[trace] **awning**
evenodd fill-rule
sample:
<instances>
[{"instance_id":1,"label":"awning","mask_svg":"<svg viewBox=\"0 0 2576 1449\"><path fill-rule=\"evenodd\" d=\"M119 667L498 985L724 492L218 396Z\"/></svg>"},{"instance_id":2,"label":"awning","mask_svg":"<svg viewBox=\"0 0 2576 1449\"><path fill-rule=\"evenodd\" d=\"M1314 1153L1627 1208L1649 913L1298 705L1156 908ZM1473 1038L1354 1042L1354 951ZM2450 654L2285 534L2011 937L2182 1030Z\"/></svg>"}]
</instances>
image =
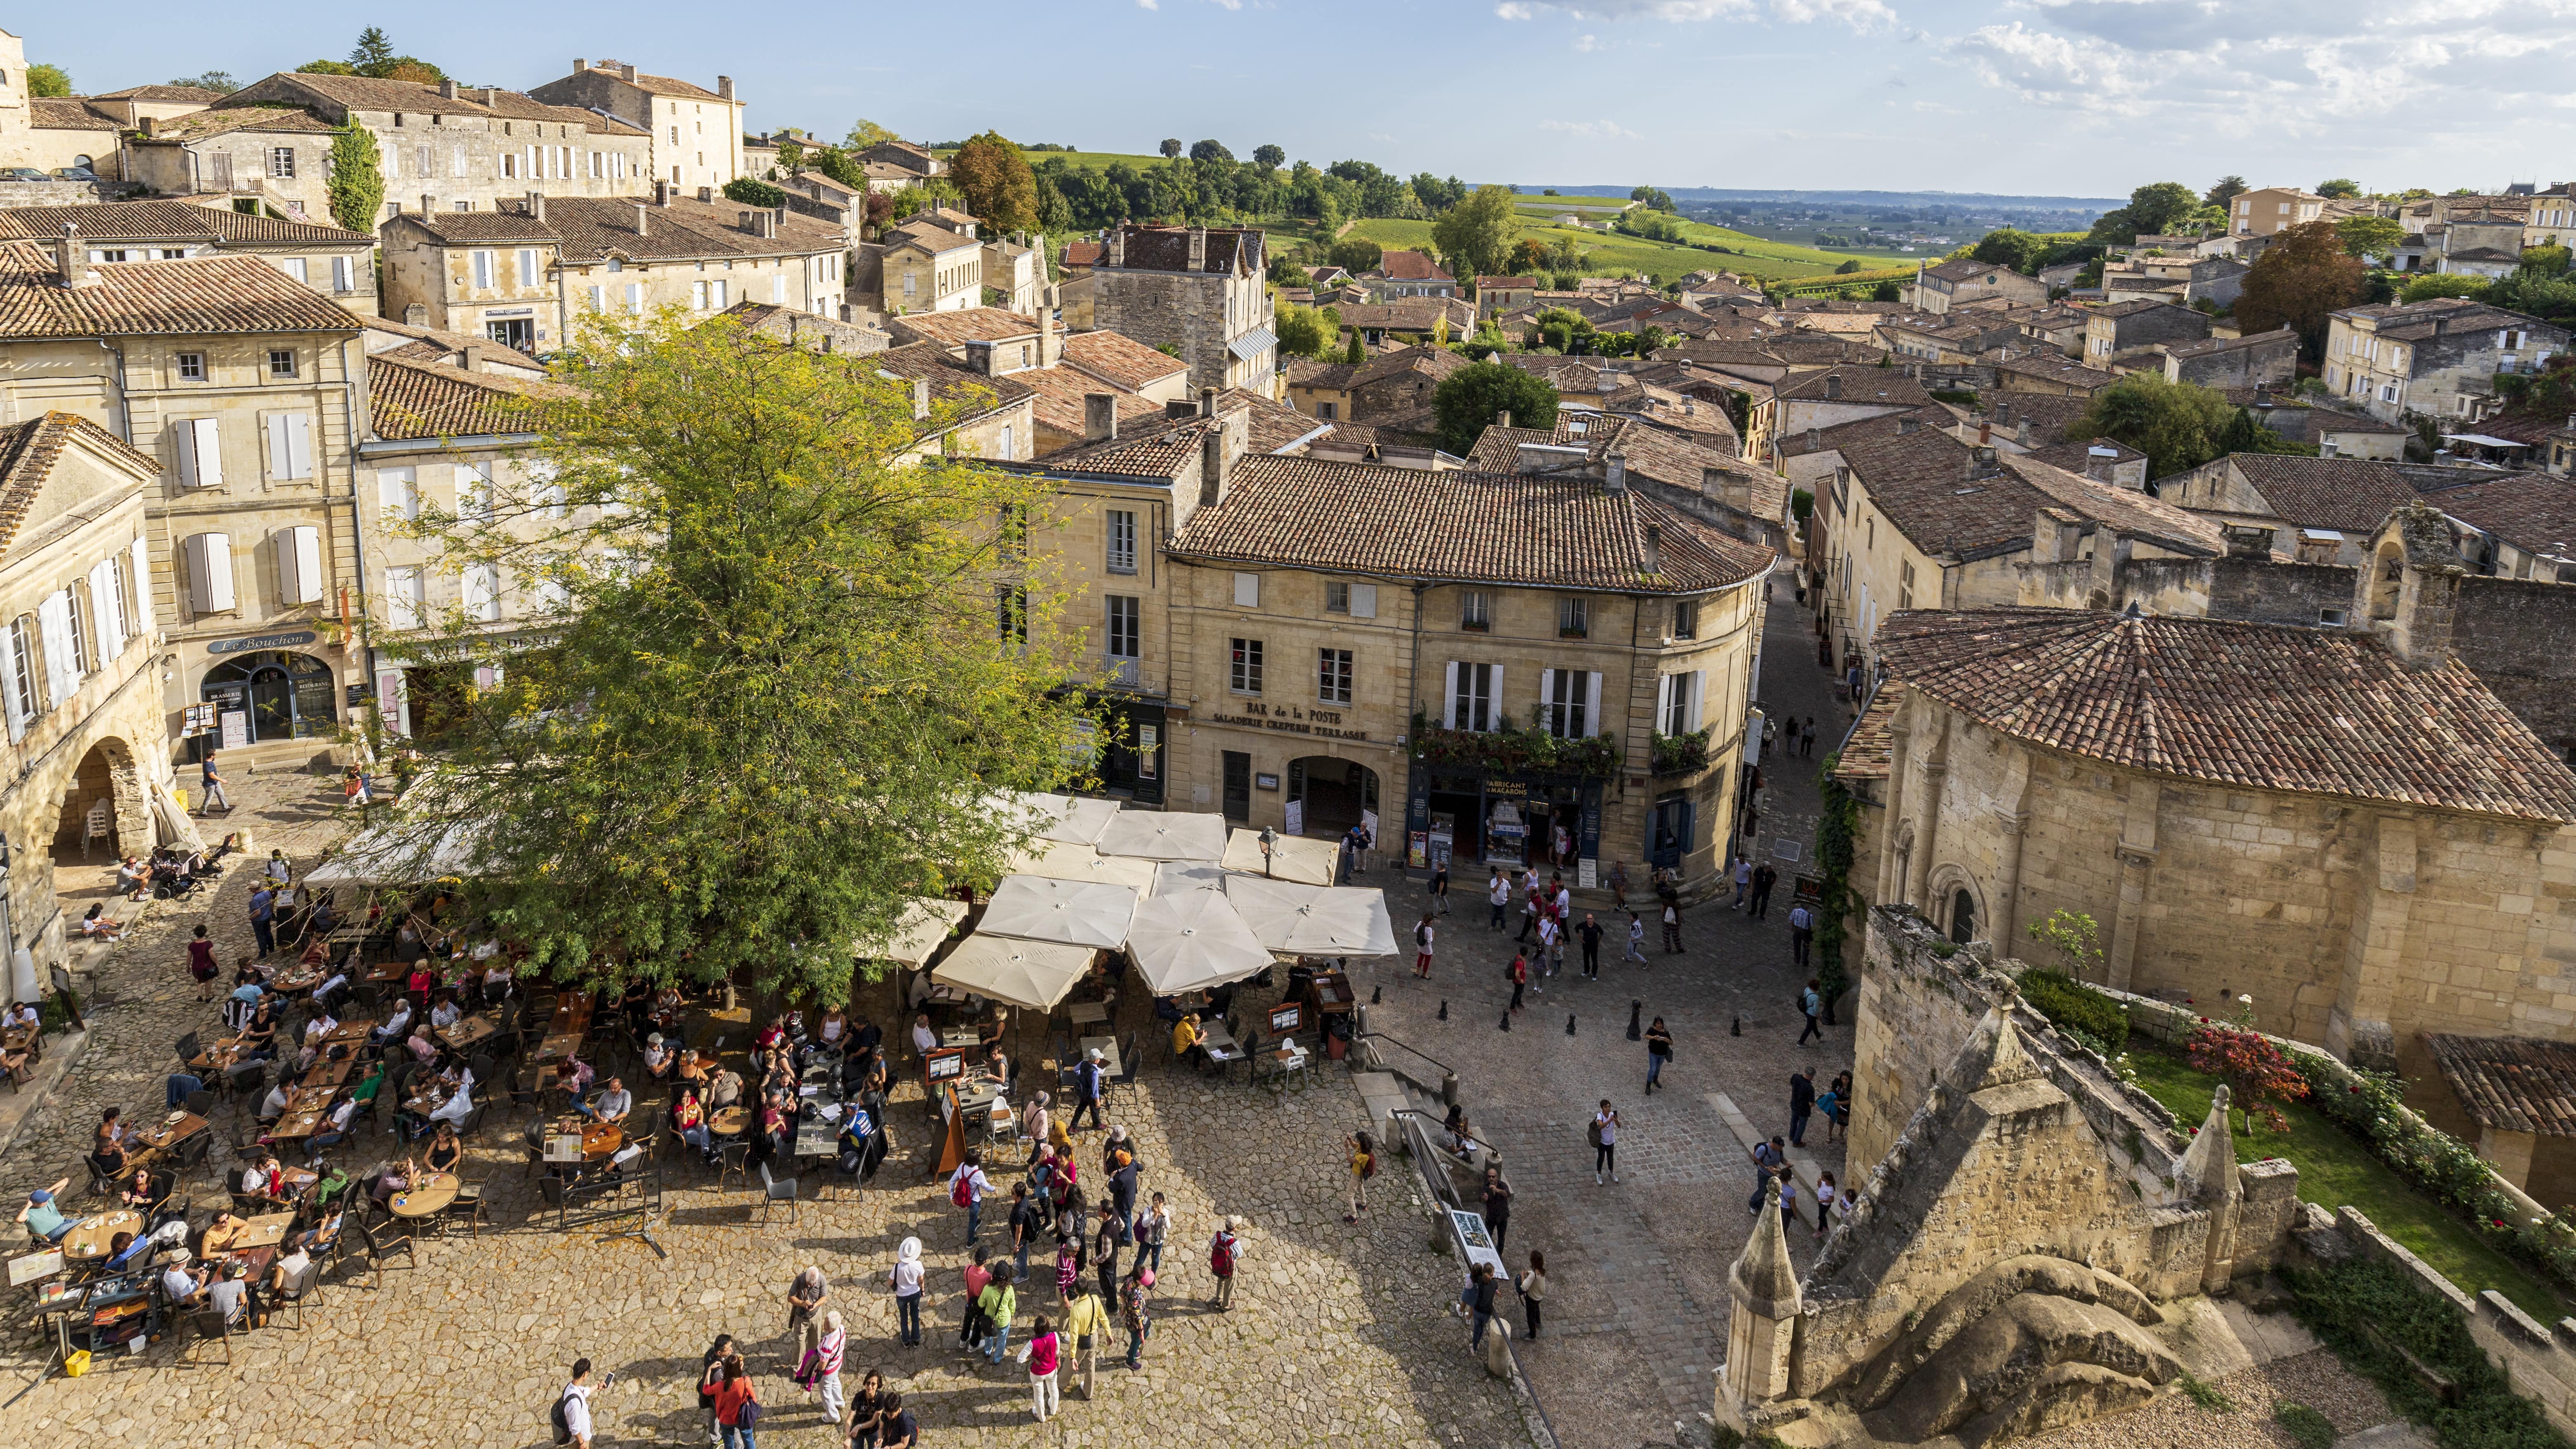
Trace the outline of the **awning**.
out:
<instances>
[{"instance_id":1,"label":"awning","mask_svg":"<svg viewBox=\"0 0 2576 1449\"><path fill-rule=\"evenodd\" d=\"M1141 894L1151 891L1155 883L1155 867L1150 860L1104 856L1089 846L1056 841L1038 840L1029 848L1012 850L1006 857L1006 874L1028 875L1057 880L1123 885Z\"/></svg>"},{"instance_id":2,"label":"awning","mask_svg":"<svg viewBox=\"0 0 2576 1449\"><path fill-rule=\"evenodd\" d=\"M1150 900L1139 906L1130 931L1128 951L1154 995L1164 996L1211 987L1255 975L1271 966L1271 954L1248 928L1228 898L1218 891L1187 890L1165 899Z\"/></svg>"},{"instance_id":3,"label":"awning","mask_svg":"<svg viewBox=\"0 0 2576 1449\"><path fill-rule=\"evenodd\" d=\"M1222 891L1226 874L1218 866L1201 862L1165 861L1155 865L1152 893L1155 897L1167 897L1187 891Z\"/></svg>"},{"instance_id":4,"label":"awning","mask_svg":"<svg viewBox=\"0 0 2576 1449\"><path fill-rule=\"evenodd\" d=\"M1110 822L1096 843L1101 854L1157 861L1217 862L1224 856L1228 831L1223 816L1211 813L1165 813L1140 811L1124 813Z\"/></svg>"},{"instance_id":5,"label":"awning","mask_svg":"<svg viewBox=\"0 0 2576 1449\"><path fill-rule=\"evenodd\" d=\"M1075 882L1023 875L1003 876L986 908L979 933L1097 948L1123 947L1138 904L1138 891L1126 886L1092 882Z\"/></svg>"},{"instance_id":6,"label":"awning","mask_svg":"<svg viewBox=\"0 0 2576 1449\"><path fill-rule=\"evenodd\" d=\"M947 899L911 897L891 939L881 946L863 940L854 945L853 954L863 958L889 960L908 966L919 966L928 960L966 917L969 908L963 903Z\"/></svg>"},{"instance_id":7,"label":"awning","mask_svg":"<svg viewBox=\"0 0 2576 1449\"><path fill-rule=\"evenodd\" d=\"M1263 946L1276 951L1313 955L1389 956L1397 953L1394 933L1381 889L1322 887L1239 875L1228 876L1225 890L1240 916Z\"/></svg>"},{"instance_id":8,"label":"awning","mask_svg":"<svg viewBox=\"0 0 2576 1449\"><path fill-rule=\"evenodd\" d=\"M1276 337L1267 327L1253 329L1229 342L1229 350L1240 360L1251 361L1263 353L1276 347Z\"/></svg>"},{"instance_id":9,"label":"awning","mask_svg":"<svg viewBox=\"0 0 2576 1449\"><path fill-rule=\"evenodd\" d=\"M1338 842L1275 834L1267 874L1271 879L1328 887L1335 882L1339 855ZM1256 876L1265 875L1265 864L1258 832L1238 827L1232 831L1221 861L1226 870Z\"/></svg>"},{"instance_id":10,"label":"awning","mask_svg":"<svg viewBox=\"0 0 2576 1449\"><path fill-rule=\"evenodd\" d=\"M978 932L959 944L931 973L934 981L1029 1010L1051 1011L1090 968L1095 954L1091 948L994 936Z\"/></svg>"}]
</instances>

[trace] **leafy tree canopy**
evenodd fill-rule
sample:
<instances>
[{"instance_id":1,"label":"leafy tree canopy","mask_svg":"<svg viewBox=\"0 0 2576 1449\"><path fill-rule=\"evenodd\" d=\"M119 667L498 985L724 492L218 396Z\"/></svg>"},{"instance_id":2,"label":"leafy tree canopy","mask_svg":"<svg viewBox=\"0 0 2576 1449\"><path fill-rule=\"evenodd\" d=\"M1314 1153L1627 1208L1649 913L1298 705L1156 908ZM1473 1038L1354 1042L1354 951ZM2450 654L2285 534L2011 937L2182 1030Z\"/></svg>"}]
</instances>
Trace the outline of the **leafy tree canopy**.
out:
<instances>
[{"instance_id":1,"label":"leafy tree canopy","mask_svg":"<svg viewBox=\"0 0 2576 1449\"><path fill-rule=\"evenodd\" d=\"M731 200L750 206L775 210L786 205L787 194L779 187L748 177L738 177L725 184L721 193Z\"/></svg>"},{"instance_id":2,"label":"leafy tree canopy","mask_svg":"<svg viewBox=\"0 0 2576 1449\"><path fill-rule=\"evenodd\" d=\"M2367 268L2346 249L2344 238L2332 222L2318 221L2297 225L2277 234L2244 278L2234 311L2241 329L2248 334L2288 326L2301 333L2302 352L2313 362L2321 357L2329 313L2356 304L2366 292Z\"/></svg>"},{"instance_id":3,"label":"leafy tree canopy","mask_svg":"<svg viewBox=\"0 0 2576 1449\"><path fill-rule=\"evenodd\" d=\"M1231 163L1235 159L1229 149L1215 139L1203 139L1190 146L1189 155L1195 161L1221 161Z\"/></svg>"},{"instance_id":4,"label":"leafy tree canopy","mask_svg":"<svg viewBox=\"0 0 2576 1449\"><path fill-rule=\"evenodd\" d=\"M239 84L229 72L218 69L210 69L195 76L174 77L166 84L203 88L228 94L241 88Z\"/></svg>"},{"instance_id":5,"label":"leafy tree canopy","mask_svg":"<svg viewBox=\"0 0 2576 1449\"><path fill-rule=\"evenodd\" d=\"M1321 359L1336 345L1341 328L1338 315L1328 309L1320 310L1296 304L1278 306L1274 329L1281 350L1289 355Z\"/></svg>"},{"instance_id":6,"label":"leafy tree canopy","mask_svg":"<svg viewBox=\"0 0 2576 1449\"><path fill-rule=\"evenodd\" d=\"M373 232L384 199L386 184L381 169L380 150L373 136L353 118L334 132L327 190L328 207L335 222L348 231Z\"/></svg>"},{"instance_id":7,"label":"leafy tree canopy","mask_svg":"<svg viewBox=\"0 0 2576 1449\"><path fill-rule=\"evenodd\" d=\"M1253 156L1254 164L1266 170L1276 169L1287 161L1287 153L1279 145L1266 143L1256 147Z\"/></svg>"},{"instance_id":8,"label":"leafy tree canopy","mask_svg":"<svg viewBox=\"0 0 2576 1449\"><path fill-rule=\"evenodd\" d=\"M951 159L947 179L956 186L970 211L996 233L1039 228L1037 182L1021 150L997 132L989 130L966 141Z\"/></svg>"},{"instance_id":9,"label":"leafy tree canopy","mask_svg":"<svg viewBox=\"0 0 2576 1449\"><path fill-rule=\"evenodd\" d=\"M854 122L845 139L844 145L853 152L859 152L883 143L899 140L899 136L890 129L868 119L860 118Z\"/></svg>"},{"instance_id":10,"label":"leafy tree canopy","mask_svg":"<svg viewBox=\"0 0 2576 1449\"><path fill-rule=\"evenodd\" d=\"M29 65L26 72L26 83L29 94L35 97L62 97L74 94L71 76L60 65L40 62Z\"/></svg>"},{"instance_id":11,"label":"leafy tree canopy","mask_svg":"<svg viewBox=\"0 0 2576 1449\"><path fill-rule=\"evenodd\" d=\"M1670 196L1662 190L1649 186L1639 186L1632 190L1630 199L1643 204L1649 209L1668 213L1677 211L1677 207Z\"/></svg>"},{"instance_id":12,"label":"leafy tree canopy","mask_svg":"<svg viewBox=\"0 0 2576 1449\"><path fill-rule=\"evenodd\" d=\"M2107 437L2147 453L2149 478L2162 478L2200 465L2219 455L2219 442L2235 411L2219 392L2190 383L2168 383L2160 372L2130 373L2096 395L2084 415L2066 429L2070 437Z\"/></svg>"},{"instance_id":13,"label":"leafy tree canopy","mask_svg":"<svg viewBox=\"0 0 2576 1449\"><path fill-rule=\"evenodd\" d=\"M1167 138L1161 142L1159 148L1160 154L1167 158L1175 158L1183 154L1183 144L1178 138Z\"/></svg>"},{"instance_id":14,"label":"leafy tree canopy","mask_svg":"<svg viewBox=\"0 0 2576 1449\"><path fill-rule=\"evenodd\" d=\"M2335 178L2319 182L2315 189L2317 195L2330 199L2350 199L2360 197L2363 193L2358 184L2349 178Z\"/></svg>"},{"instance_id":15,"label":"leafy tree canopy","mask_svg":"<svg viewBox=\"0 0 2576 1449\"><path fill-rule=\"evenodd\" d=\"M2035 274L2042 258L2051 250L2052 244L2042 236L2011 228L2000 228L1987 234L1969 250L1968 255L1978 261L2007 267L2024 274Z\"/></svg>"},{"instance_id":16,"label":"leafy tree canopy","mask_svg":"<svg viewBox=\"0 0 2576 1449\"><path fill-rule=\"evenodd\" d=\"M1509 410L1517 427L1549 429L1555 425L1559 401L1557 389L1543 378L1514 367L1488 361L1470 363L1439 382L1433 400L1442 448L1462 457L1472 450L1474 443L1499 411Z\"/></svg>"},{"instance_id":17,"label":"leafy tree canopy","mask_svg":"<svg viewBox=\"0 0 2576 1449\"><path fill-rule=\"evenodd\" d=\"M2235 197L2249 189L2244 177L2230 174L2221 178L2204 193L2203 200L2206 206L2223 210L2227 209Z\"/></svg>"},{"instance_id":18,"label":"leafy tree canopy","mask_svg":"<svg viewBox=\"0 0 2576 1449\"><path fill-rule=\"evenodd\" d=\"M1346 271L1357 274L1378 268L1382 262L1383 248L1377 243L1363 237L1351 236L1338 239L1327 249L1326 259L1330 264L1342 267Z\"/></svg>"},{"instance_id":19,"label":"leafy tree canopy","mask_svg":"<svg viewBox=\"0 0 2576 1449\"><path fill-rule=\"evenodd\" d=\"M2353 216L2338 220L2334 225L2347 253L2365 260L2388 257L2404 240L2407 233L2404 225L2396 219L2376 216Z\"/></svg>"},{"instance_id":20,"label":"leafy tree canopy","mask_svg":"<svg viewBox=\"0 0 2576 1449\"><path fill-rule=\"evenodd\" d=\"M2402 302L2411 303L2442 298L2472 298L2485 296L2491 288L2487 279L2459 274L2424 274L2408 280L2399 295Z\"/></svg>"},{"instance_id":21,"label":"leafy tree canopy","mask_svg":"<svg viewBox=\"0 0 2576 1449\"><path fill-rule=\"evenodd\" d=\"M2132 192L2128 203L2098 218L2088 236L2093 241L2131 243L2139 234L2163 234L2197 216L2203 205L2200 195L2178 182L2160 182L2141 186Z\"/></svg>"}]
</instances>

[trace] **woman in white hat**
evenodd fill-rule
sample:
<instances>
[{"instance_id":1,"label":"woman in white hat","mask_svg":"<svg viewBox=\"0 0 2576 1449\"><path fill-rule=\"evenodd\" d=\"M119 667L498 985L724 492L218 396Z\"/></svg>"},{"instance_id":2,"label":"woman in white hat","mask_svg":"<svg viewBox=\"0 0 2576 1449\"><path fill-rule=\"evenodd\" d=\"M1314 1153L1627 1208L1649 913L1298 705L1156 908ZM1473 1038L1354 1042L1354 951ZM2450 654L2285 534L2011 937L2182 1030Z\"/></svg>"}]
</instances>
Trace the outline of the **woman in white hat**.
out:
<instances>
[{"instance_id":1,"label":"woman in white hat","mask_svg":"<svg viewBox=\"0 0 2576 1449\"><path fill-rule=\"evenodd\" d=\"M899 1246L897 1263L889 1273L889 1283L896 1300L900 1341L907 1346L917 1347L922 1343L921 1302L925 1289L924 1273L921 1261L922 1246L918 1237L906 1237Z\"/></svg>"}]
</instances>

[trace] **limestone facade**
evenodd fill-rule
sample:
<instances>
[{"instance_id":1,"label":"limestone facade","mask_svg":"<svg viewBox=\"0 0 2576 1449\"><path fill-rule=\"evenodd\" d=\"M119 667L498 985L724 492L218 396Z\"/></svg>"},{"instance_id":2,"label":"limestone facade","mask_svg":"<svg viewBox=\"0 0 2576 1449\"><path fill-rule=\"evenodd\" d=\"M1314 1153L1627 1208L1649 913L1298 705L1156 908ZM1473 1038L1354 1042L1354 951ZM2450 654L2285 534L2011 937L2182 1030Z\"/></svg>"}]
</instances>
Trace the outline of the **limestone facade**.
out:
<instances>
[{"instance_id":1,"label":"limestone facade","mask_svg":"<svg viewBox=\"0 0 2576 1449\"><path fill-rule=\"evenodd\" d=\"M702 187L721 189L727 182L745 174L743 107L730 77L717 76L712 90L682 79L639 72L635 66L611 60L588 62L577 57L569 76L534 88L529 96L540 103L614 117L626 132L640 131L646 149L643 176L693 192Z\"/></svg>"},{"instance_id":2,"label":"limestone facade","mask_svg":"<svg viewBox=\"0 0 2576 1449\"><path fill-rule=\"evenodd\" d=\"M1091 276L1091 327L1116 331L1149 346L1177 345L1192 387L1242 388L1271 398L1278 395L1274 307L1265 280L1266 255L1262 233L1249 229L1159 228L1126 225L1113 230Z\"/></svg>"}]
</instances>

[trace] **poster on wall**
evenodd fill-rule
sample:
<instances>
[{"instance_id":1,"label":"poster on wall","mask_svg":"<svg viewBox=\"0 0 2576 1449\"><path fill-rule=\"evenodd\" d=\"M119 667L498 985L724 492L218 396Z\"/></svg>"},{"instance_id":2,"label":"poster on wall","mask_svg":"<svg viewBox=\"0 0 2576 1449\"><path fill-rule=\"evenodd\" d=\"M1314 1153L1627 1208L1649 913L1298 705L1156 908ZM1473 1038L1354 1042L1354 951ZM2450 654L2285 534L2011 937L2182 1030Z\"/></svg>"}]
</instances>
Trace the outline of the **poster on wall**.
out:
<instances>
[{"instance_id":1,"label":"poster on wall","mask_svg":"<svg viewBox=\"0 0 2576 1449\"><path fill-rule=\"evenodd\" d=\"M186 705L183 714L183 736L191 736L212 733L216 730L216 707L210 703Z\"/></svg>"},{"instance_id":2,"label":"poster on wall","mask_svg":"<svg viewBox=\"0 0 2576 1449\"><path fill-rule=\"evenodd\" d=\"M247 747L249 740L248 711L228 711L220 715L221 748L232 749Z\"/></svg>"},{"instance_id":3,"label":"poster on wall","mask_svg":"<svg viewBox=\"0 0 2576 1449\"><path fill-rule=\"evenodd\" d=\"M1586 890L1597 889L1597 859L1586 855L1579 860L1577 888Z\"/></svg>"},{"instance_id":4,"label":"poster on wall","mask_svg":"<svg viewBox=\"0 0 2576 1449\"><path fill-rule=\"evenodd\" d=\"M1408 868L1421 869L1428 867L1428 852L1429 832L1414 831L1409 833L1408 852Z\"/></svg>"},{"instance_id":5,"label":"poster on wall","mask_svg":"<svg viewBox=\"0 0 2576 1449\"><path fill-rule=\"evenodd\" d=\"M1303 801L1292 801L1285 804L1285 834L1292 836L1300 836L1304 834L1303 815Z\"/></svg>"},{"instance_id":6,"label":"poster on wall","mask_svg":"<svg viewBox=\"0 0 2576 1449\"><path fill-rule=\"evenodd\" d=\"M1363 809L1361 819L1362 828L1373 845L1378 836L1379 826L1379 818L1376 811Z\"/></svg>"}]
</instances>

